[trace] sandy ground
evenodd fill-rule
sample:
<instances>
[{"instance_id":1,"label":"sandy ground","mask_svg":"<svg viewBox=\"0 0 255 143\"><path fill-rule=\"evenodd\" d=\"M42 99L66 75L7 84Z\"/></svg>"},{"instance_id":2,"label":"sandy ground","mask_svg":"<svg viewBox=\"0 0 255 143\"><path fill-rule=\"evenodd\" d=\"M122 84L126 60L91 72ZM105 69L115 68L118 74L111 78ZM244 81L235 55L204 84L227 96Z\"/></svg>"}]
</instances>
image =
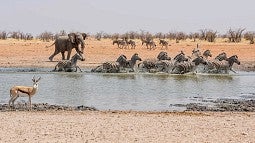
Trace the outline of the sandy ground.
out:
<instances>
[{"instance_id":1,"label":"sandy ground","mask_svg":"<svg viewBox=\"0 0 255 143\"><path fill-rule=\"evenodd\" d=\"M174 142L209 142L214 143L218 142L249 143L255 142L255 136L254 132L255 128L255 113L232 113L228 112L220 113L206 112L200 113L196 112L180 113L158 113L136 112L118 112L86 111L81 112L75 111L53 111L49 112L0 112L0 142L82 142L100 142L104 143L123 142Z\"/></svg>"},{"instance_id":2,"label":"sandy ground","mask_svg":"<svg viewBox=\"0 0 255 143\"><path fill-rule=\"evenodd\" d=\"M11 112L0 112L0 142L104 142L165 142L244 142L255 142L255 112L197 112L175 113L159 113L140 112L84 111L34 111L30 112L18 111L20 112L13 111ZM43 67L54 68L57 62L49 62L48 57L54 52L54 47L48 48L44 46L49 45L53 42L30 41L0 40L0 67ZM127 49L118 49L116 45L113 46L111 40L106 40L98 41L91 39L87 39L85 53L86 61L77 63L82 67L93 67L105 61L115 61L120 54L125 54L129 59L134 53L138 53L142 59L156 58L157 54L163 50L159 47L154 50L148 50L142 46L139 40L135 50ZM255 67L255 45L251 45L246 42L236 44L220 42L210 43L198 41L199 45L202 50L211 49L214 58L218 54L224 51L230 56L236 54L238 55L241 62L242 68L247 69ZM196 43L192 42L183 42L177 43L171 42L171 46L166 50L171 57L173 57L182 50L188 55L191 55L191 51L196 47ZM60 54L53 59L56 61L62 59ZM241 67L236 66L237 69Z\"/></svg>"},{"instance_id":3,"label":"sandy ground","mask_svg":"<svg viewBox=\"0 0 255 143\"><path fill-rule=\"evenodd\" d=\"M194 42L186 41L182 41L179 43L174 43L174 41L170 41L171 46L169 46L167 50L163 49L159 46L154 50L149 50L144 46L142 46L140 40L136 40L137 45L136 49L121 49L117 48L117 45L112 45L112 40L108 39L100 41L98 41L90 38L86 40L85 56L86 60L83 62L79 61L78 65L81 67L93 67L103 62L108 61L115 61L121 54L125 54L129 60L134 53L138 53L143 60L148 59L156 58L160 51L164 51L168 52L169 56L173 58L176 55L182 50L187 54L185 55L191 55L192 50L195 48L197 43L199 44L201 50L204 51L207 49L210 49L213 55L212 59L222 52L226 52L228 56L238 55L239 59L241 62L241 66L235 66L234 65L235 69L246 67L247 69L251 68L255 69L255 45L251 45L247 42L237 43L231 43L221 42L211 43L200 41ZM2 40L0 40L0 67L45 67L54 68L57 61L61 60L61 54L59 54L52 59L56 62L49 62L48 58L54 51L54 46L45 49L46 44L51 46L52 42L32 41ZM72 56L76 51L73 49ZM155 42L158 43L158 41Z\"/></svg>"}]
</instances>

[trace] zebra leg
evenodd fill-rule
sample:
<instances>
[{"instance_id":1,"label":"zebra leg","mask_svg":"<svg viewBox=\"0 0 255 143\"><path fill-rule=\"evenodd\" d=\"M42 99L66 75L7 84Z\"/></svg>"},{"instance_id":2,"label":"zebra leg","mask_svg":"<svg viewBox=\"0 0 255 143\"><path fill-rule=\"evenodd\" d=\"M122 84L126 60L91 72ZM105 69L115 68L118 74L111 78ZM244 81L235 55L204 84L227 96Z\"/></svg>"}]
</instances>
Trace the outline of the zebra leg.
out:
<instances>
[{"instance_id":1,"label":"zebra leg","mask_svg":"<svg viewBox=\"0 0 255 143\"><path fill-rule=\"evenodd\" d=\"M90 71L92 72L102 72L103 70L103 68L101 64L100 66L98 66L95 68Z\"/></svg>"},{"instance_id":2,"label":"zebra leg","mask_svg":"<svg viewBox=\"0 0 255 143\"><path fill-rule=\"evenodd\" d=\"M236 73L236 71L234 71L232 68L229 70L233 72Z\"/></svg>"},{"instance_id":3,"label":"zebra leg","mask_svg":"<svg viewBox=\"0 0 255 143\"><path fill-rule=\"evenodd\" d=\"M77 67L80 71L81 72L82 72L81 68L78 66L76 66L76 71L74 72L77 72Z\"/></svg>"},{"instance_id":4,"label":"zebra leg","mask_svg":"<svg viewBox=\"0 0 255 143\"><path fill-rule=\"evenodd\" d=\"M53 71L57 71L57 67L59 66L59 63L58 63L53 70ZM58 70L59 70L59 69L58 68Z\"/></svg>"}]
</instances>

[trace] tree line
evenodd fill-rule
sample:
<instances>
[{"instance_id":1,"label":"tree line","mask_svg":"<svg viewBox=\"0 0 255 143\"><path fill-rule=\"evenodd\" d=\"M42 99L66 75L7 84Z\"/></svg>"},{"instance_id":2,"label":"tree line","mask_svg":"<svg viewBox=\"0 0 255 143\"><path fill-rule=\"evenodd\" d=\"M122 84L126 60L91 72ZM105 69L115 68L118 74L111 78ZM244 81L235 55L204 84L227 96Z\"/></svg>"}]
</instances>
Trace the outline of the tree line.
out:
<instances>
[{"instance_id":1,"label":"tree line","mask_svg":"<svg viewBox=\"0 0 255 143\"><path fill-rule=\"evenodd\" d=\"M228 38L227 42L231 42L236 43L241 42L242 38L243 38L250 41L250 44L254 44L254 40L255 32L249 31L245 32L245 28L233 29L230 28L226 33L227 34L219 34L217 31L209 29L202 29L197 32L192 33L178 32L168 32L166 33L160 32L153 34L149 32L144 30L136 31L130 31L123 34L118 33L110 34L106 33L102 31L98 32L94 35L90 35L93 37L98 40L110 38L111 39L145 39L149 40L155 38L164 39L175 40L177 44L178 43L182 40L190 39L194 41L198 40L202 40L210 42L215 42L216 38ZM8 39L6 38L11 38L19 40L26 40L39 39L46 42L54 40L59 36L67 35L67 33L64 29L56 33L54 33L46 31L34 37L31 33L26 33L18 31L14 31L10 32L0 30L0 39L3 40Z\"/></svg>"}]
</instances>

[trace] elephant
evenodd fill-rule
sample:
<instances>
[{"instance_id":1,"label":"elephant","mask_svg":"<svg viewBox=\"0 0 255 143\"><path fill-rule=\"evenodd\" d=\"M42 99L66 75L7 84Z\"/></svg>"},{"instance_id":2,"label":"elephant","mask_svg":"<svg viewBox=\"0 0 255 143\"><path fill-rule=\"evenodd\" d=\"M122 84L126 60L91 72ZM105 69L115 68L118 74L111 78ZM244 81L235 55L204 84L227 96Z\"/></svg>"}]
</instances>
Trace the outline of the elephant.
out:
<instances>
[{"instance_id":1,"label":"elephant","mask_svg":"<svg viewBox=\"0 0 255 143\"><path fill-rule=\"evenodd\" d=\"M71 59L70 58L71 53L73 48L75 48L76 52L82 57L83 61L85 60L82 55L84 51L85 45L84 41L87 36L87 34L83 33L70 33L66 36L59 36L52 45L48 46L46 46L46 48L55 45L55 50L53 54L49 57L49 60L52 61L54 56L61 52L62 56L62 60L65 60L65 51L69 52L68 53L67 56L67 60Z\"/></svg>"}]
</instances>

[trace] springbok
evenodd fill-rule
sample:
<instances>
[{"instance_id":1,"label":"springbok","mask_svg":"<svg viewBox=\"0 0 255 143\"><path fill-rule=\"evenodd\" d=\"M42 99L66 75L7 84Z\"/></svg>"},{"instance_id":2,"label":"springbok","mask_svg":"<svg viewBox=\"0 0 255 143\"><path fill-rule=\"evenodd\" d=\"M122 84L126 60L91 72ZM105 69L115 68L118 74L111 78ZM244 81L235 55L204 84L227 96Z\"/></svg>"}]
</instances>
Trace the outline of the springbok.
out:
<instances>
[{"instance_id":1,"label":"springbok","mask_svg":"<svg viewBox=\"0 0 255 143\"><path fill-rule=\"evenodd\" d=\"M32 108L31 99L33 95L35 95L38 89L38 83L41 78L40 76L37 80L33 77L32 79L33 83L33 86L15 86L10 89L10 95L11 99L9 101L9 109L10 107L11 102L14 109L14 103L17 98L21 96L22 97L27 96L29 97L29 101L30 111Z\"/></svg>"}]
</instances>

